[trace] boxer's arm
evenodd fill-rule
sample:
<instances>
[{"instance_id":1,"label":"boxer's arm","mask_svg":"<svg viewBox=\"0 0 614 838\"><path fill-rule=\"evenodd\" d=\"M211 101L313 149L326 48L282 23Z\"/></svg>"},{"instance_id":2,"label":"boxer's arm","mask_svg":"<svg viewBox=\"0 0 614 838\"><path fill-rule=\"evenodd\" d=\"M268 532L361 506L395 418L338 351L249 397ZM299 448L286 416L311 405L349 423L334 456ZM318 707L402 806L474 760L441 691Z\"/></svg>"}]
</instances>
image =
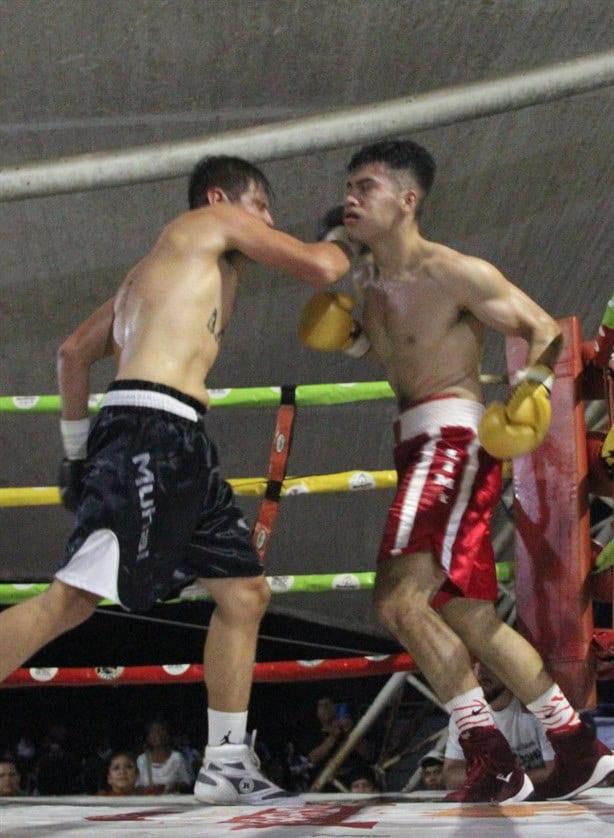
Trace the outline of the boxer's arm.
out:
<instances>
[{"instance_id":1,"label":"boxer's arm","mask_svg":"<svg viewBox=\"0 0 614 838\"><path fill-rule=\"evenodd\" d=\"M57 355L57 370L60 396L62 401L62 415L60 421L60 428L65 455L60 464L58 476L59 490L62 503L69 511L76 512L82 495L89 428L88 403L89 393L89 371L94 362L112 353L113 299L110 299L77 328L62 344Z\"/></svg>"},{"instance_id":2,"label":"boxer's arm","mask_svg":"<svg viewBox=\"0 0 614 838\"><path fill-rule=\"evenodd\" d=\"M454 276L448 284L451 292L456 298L461 308L467 309L485 325L506 335L523 337L528 343L526 367L544 365L553 368L561 349L562 337L560 328L556 321L523 291L511 283L491 263L472 257L460 256L455 265Z\"/></svg>"},{"instance_id":3,"label":"boxer's arm","mask_svg":"<svg viewBox=\"0 0 614 838\"><path fill-rule=\"evenodd\" d=\"M288 234L270 227L263 221L251 215L241 208L229 203L221 203L188 213L182 223L199 225L194 235L202 242L202 247L210 250L215 258L230 251L239 251L252 261L286 272L315 287L323 287L335 282L349 272L350 260L344 250L335 243L327 241L308 243Z\"/></svg>"},{"instance_id":4,"label":"boxer's arm","mask_svg":"<svg viewBox=\"0 0 614 838\"><path fill-rule=\"evenodd\" d=\"M554 319L529 297L506 279L496 268L485 261L468 257L459 257L459 287L460 301L484 324L505 334L524 338L529 344L525 368L519 372L515 382L516 386L505 404L497 402L490 404L481 420L479 434L482 444L493 456L505 459L526 454L542 443L550 424L550 393L554 379L553 367L560 351L562 339L560 328Z\"/></svg>"},{"instance_id":5,"label":"boxer's arm","mask_svg":"<svg viewBox=\"0 0 614 838\"><path fill-rule=\"evenodd\" d=\"M57 371L59 391L62 402L62 418L68 420L78 420L88 417L89 375L91 366L97 361L112 354L113 350L112 334L114 298L111 298L75 329L69 337L64 340L57 353Z\"/></svg>"}]
</instances>

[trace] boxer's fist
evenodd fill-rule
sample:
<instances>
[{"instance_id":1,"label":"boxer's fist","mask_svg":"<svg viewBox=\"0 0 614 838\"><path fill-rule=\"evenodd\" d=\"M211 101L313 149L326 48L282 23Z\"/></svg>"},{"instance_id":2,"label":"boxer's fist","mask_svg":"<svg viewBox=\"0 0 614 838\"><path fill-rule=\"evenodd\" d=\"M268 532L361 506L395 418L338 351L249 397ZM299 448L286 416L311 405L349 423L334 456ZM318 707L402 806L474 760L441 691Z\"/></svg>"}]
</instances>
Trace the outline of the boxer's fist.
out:
<instances>
[{"instance_id":1,"label":"boxer's fist","mask_svg":"<svg viewBox=\"0 0 614 838\"><path fill-rule=\"evenodd\" d=\"M304 307L299 326L299 335L301 342L310 348L322 351L343 351L355 357L360 357L368 351L370 345L359 324L355 322L351 315L354 305L354 300L350 295L343 292L321 292L313 296Z\"/></svg>"},{"instance_id":2,"label":"boxer's fist","mask_svg":"<svg viewBox=\"0 0 614 838\"><path fill-rule=\"evenodd\" d=\"M334 229L339 227L343 227L343 223L344 205L338 205L328 210L318 223L317 240L320 241L325 240L328 234Z\"/></svg>"},{"instance_id":3,"label":"boxer's fist","mask_svg":"<svg viewBox=\"0 0 614 838\"><path fill-rule=\"evenodd\" d=\"M483 446L491 455L501 459L508 459L526 454L541 444L548 431L551 418L550 392L554 378L552 370L544 365L538 365L524 370L520 375L520 381L514 389L506 404L495 402L488 406L483 415L479 425L479 438Z\"/></svg>"},{"instance_id":4,"label":"boxer's fist","mask_svg":"<svg viewBox=\"0 0 614 838\"><path fill-rule=\"evenodd\" d=\"M340 205L332 208L327 211L321 220L318 226L318 233L317 237L319 241L330 241L342 245L350 259L357 257L363 251L363 245L359 242L351 240L343 223L344 206Z\"/></svg>"},{"instance_id":5,"label":"boxer's fist","mask_svg":"<svg viewBox=\"0 0 614 838\"><path fill-rule=\"evenodd\" d=\"M65 508L72 512L76 511L80 501L83 489L83 482L85 470L85 460L81 459L72 460L65 457L60 463L58 479L61 501Z\"/></svg>"}]
</instances>

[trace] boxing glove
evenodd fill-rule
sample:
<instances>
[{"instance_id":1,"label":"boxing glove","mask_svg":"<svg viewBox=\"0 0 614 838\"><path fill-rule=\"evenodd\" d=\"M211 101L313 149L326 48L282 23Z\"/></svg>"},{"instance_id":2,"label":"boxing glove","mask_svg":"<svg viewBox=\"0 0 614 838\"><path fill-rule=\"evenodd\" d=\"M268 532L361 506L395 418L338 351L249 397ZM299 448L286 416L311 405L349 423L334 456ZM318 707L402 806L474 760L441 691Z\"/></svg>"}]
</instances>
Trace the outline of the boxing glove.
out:
<instances>
[{"instance_id":1,"label":"boxing glove","mask_svg":"<svg viewBox=\"0 0 614 838\"><path fill-rule=\"evenodd\" d=\"M543 364L528 368L519 373L519 381L506 403L494 402L487 407L479 424L478 434L481 444L492 456L502 459L509 459L526 454L539 446L547 434L551 418L550 393L554 378L552 370Z\"/></svg>"},{"instance_id":2,"label":"boxing glove","mask_svg":"<svg viewBox=\"0 0 614 838\"><path fill-rule=\"evenodd\" d=\"M602 445L600 455L603 462L611 475L614 468L614 424L613 424L606 436Z\"/></svg>"},{"instance_id":3,"label":"boxing glove","mask_svg":"<svg viewBox=\"0 0 614 838\"><path fill-rule=\"evenodd\" d=\"M317 240L320 241L325 240L327 235L334 229L339 227L343 227L343 223L344 205L338 205L328 210L319 222L317 233Z\"/></svg>"},{"instance_id":4,"label":"boxing glove","mask_svg":"<svg viewBox=\"0 0 614 838\"><path fill-rule=\"evenodd\" d=\"M79 459L74 461L65 456L60 463L58 479L60 495L61 501L65 508L72 512L76 512L79 505L83 489L83 481L85 470L85 460Z\"/></svg>"},{"instance_id":5,"label":"boxing glove","mask_svg":"<svg viewBox=\"0 0 614 838\"><path fill-rule=\"evenodd\" d=\"M345 248L349 258L352 259L363 253L363 245L359 242L351 240L343 223L343 219L344 209L343 204L332 208L327 211L319 223L317 237L319 241L328 241L335 242L341 245Z\"/></svg>"},{"instance_id":6,"label":"boxing glove","mask_svg":"<svg viewBox=\"0 0 614 838\"><path fill-rule=\"evenodd\" d=\"M302 343L310 348L322 351L342 351L353 357L361 357L370 349L370 343L360 325L352 318L351 313L354 307L354 300L350 295L343 292L320 292L312 297L304 307L299 326L299 336Z\"/></svg>"},{"instance_id":7,"label":"boxing glove","mask_svg":"<svg viewBox=\"0 0 614 838\"><path fill-rule=\"evenodd\" d=\"M60 427L64 450L66 455L60 463L58 479L61 501L64 506L71 512L75 512L79 504L83 489L83 482L87 449L87 441L90 424L89 418L74 420L68 420L61 418Z\"/></svg>"}]
</instances>

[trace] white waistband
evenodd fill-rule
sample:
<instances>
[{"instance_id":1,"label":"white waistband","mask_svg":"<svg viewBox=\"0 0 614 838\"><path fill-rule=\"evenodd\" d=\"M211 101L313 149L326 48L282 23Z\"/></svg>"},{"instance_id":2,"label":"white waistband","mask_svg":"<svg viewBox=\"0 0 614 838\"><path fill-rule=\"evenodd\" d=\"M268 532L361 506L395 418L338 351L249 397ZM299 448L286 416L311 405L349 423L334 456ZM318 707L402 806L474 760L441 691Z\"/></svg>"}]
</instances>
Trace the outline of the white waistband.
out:
<instances>
[{"instance_id":1,"label":"white waistband","mask_svg":"<svg viewBox=\"0 0 614 838\"><path fill-rule=\"evenodd\" d=\"M200 415L193 407L168 394L149 390L130 389L132 390L111 390L105 393L101 404L101 408L121 406L151 408L172 413L178 416L195 422L199 420Z\"/></svg>"},{"instance_id":2,"label":"white waistband","mask_svg":"<svg viewBox=\"0 0 614 838\"><path fill-rule=\"evenodd\" d=\"M479 422L484 410L484 404L467 399L453 398L442 398L430 400L407 409L399 414L397 421L397 437L399 441L411 439L423 432L431 434L446 426L459 426L471 428L477 433Z\"/></svg>"}]
</instances>

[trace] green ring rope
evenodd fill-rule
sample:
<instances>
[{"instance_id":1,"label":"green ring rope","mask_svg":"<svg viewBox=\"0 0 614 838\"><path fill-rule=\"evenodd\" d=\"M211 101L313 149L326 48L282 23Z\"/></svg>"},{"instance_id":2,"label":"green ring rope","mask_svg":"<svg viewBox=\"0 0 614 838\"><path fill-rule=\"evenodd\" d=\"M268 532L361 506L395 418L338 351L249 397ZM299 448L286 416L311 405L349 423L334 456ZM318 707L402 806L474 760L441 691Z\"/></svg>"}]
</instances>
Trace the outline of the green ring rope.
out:
<instances>
[{"instance_id":1,"label":"green ring rope","mask_svg":"<svg viewBox=\"0 0 614 838\"><path fill-rule=\"evenodd\" d=\"M331 591L369 590L373 588L376 572L341 572L333 574L270 576L266 577L274 595L293 593L317 593ZM30 598L44 591L49 587L49 583L0 583L0 605L12 605ZM497 582L510 582L514 576L514 562L496 562ZM204 592L181 600L176 599L165 601L169 603L209 599L208 593ZM115 604L103 599L101 605L107 606Z\"/></svg>"}]
</instances>

